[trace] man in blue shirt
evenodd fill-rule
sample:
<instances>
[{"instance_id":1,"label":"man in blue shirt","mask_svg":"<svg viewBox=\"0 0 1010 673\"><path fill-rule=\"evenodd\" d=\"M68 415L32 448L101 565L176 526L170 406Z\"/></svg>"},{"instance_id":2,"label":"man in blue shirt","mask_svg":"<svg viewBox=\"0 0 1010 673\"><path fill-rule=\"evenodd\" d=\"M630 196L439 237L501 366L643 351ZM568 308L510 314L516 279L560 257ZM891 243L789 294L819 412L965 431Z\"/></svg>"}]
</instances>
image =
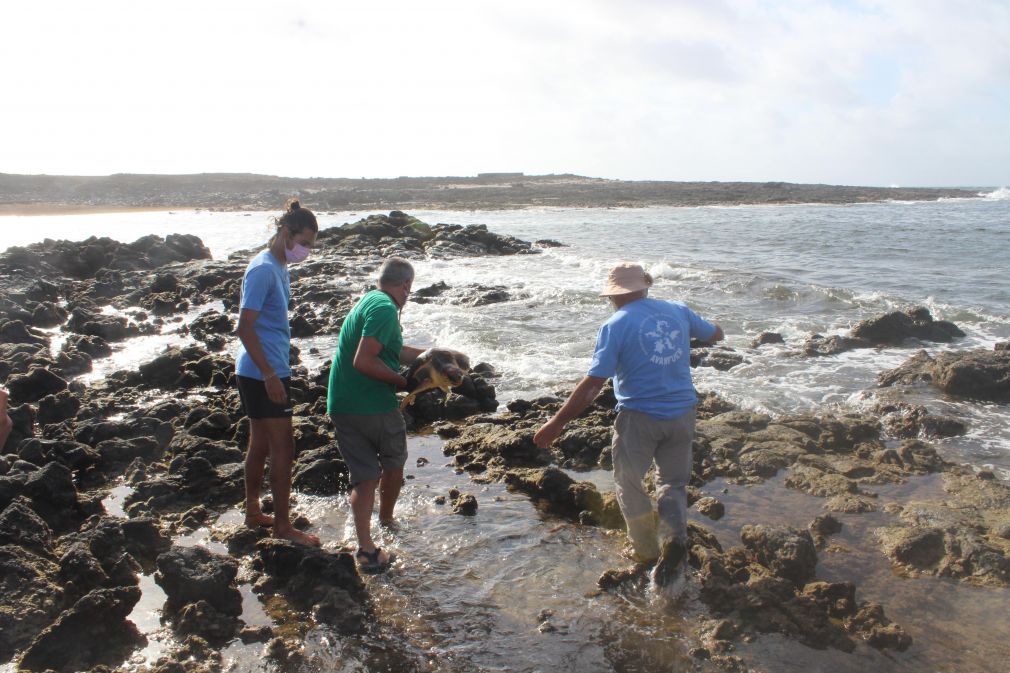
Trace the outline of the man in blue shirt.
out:
<instances>
[{"instance_id":1,"label":"man in blue shirt","mask_svg":"<svg viewBox=\"0 0 1010 673\"><path fill-rule=\"evenodd\" d=\"M613 378L618 411L612 445L616 492L636 558L643 562L657 561L654 579L659 585L683 585L687 556L687 485L690 479L697 396L690 375L690 339L714 342L725 338L721 328L702 319L684 304L647 298L652 279L640 265L620 264L609 271L607 288L600 295L609 297L616 311L599 330L593 359L588 372L559 411L535 434L534 442L544 449L560 436L566 423L578 416L594 401L608 378ZM656 494L658 503L659 527L642 480L654 462L656 466Z\"/></svg>"}]
</instances>

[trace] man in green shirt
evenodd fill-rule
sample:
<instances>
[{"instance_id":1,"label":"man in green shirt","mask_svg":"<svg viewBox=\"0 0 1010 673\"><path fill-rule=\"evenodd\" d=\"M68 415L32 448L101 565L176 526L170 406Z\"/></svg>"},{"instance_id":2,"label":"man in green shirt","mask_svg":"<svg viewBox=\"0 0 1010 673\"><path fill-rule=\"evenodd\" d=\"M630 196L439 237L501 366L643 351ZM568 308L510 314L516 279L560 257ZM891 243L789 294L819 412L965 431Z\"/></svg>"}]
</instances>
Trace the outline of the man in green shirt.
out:
<instances>
[{"instance_id":1,"label":"man in green shirt","mask_svg":"<svg viewBox=\"0 0 1010 673\"><path fill-rule=\"evenodd\" d=\"M334 425L340 452L349 470L352 489L350 500L359 547L355 558L363 571L376 572L386 569L391 559L389 554L375 545L371 536L371 519L377 486L380 494L379 519L381 524L393 524L393 512L403 481L403 470L407 456L405 423L397 404L396 390L408 388L408 381L398 373L400 365L410 365L423 350L403 344L399 316L411 290L414 272L409 262L400 258L389 258L381 267L377 289L369 292L360 300L343 322L330 374L328 392L328 412Z\"/></svg>"}]
</instances>

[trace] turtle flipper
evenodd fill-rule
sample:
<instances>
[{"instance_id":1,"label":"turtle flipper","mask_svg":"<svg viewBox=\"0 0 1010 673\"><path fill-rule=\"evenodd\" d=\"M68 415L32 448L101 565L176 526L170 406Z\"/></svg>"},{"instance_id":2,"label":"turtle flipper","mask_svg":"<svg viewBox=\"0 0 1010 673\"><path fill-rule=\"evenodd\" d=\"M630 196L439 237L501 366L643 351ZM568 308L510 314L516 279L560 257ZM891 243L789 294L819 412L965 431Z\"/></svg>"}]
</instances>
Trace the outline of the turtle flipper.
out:
<instances>
[{"instance_id":1,"label":"turtle flipper","mask_svg":"<svg viewBox=\"0 0 1010 673\"><path fill-rule=\"evenodd\" d=\"M438 387L437 385L430 380L425 380L420 385L407 395L405 397L401 403L400 408L401 410L414 403L416 396L423 392Z\"/></svg>"}]
</instances>

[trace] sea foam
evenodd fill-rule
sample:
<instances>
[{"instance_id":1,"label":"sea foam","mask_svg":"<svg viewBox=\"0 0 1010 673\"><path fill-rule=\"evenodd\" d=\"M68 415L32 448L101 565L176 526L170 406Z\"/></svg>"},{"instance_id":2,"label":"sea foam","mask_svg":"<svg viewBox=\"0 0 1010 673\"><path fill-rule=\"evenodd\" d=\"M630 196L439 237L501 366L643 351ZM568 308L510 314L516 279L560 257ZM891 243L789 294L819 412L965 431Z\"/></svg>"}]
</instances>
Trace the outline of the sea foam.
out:
<instances>
[{"instance_id":1,"label":"sea foam","mask_svg":"<svg viewBox=\"0 0 1010 673\"><path fill-rule=\"evenodd\" d=\"M980 192L979 196L988 200L1001 201L1010 200L1010 188L1004 186L996 189L991 192Z\"/></svg>"}]
</instances>

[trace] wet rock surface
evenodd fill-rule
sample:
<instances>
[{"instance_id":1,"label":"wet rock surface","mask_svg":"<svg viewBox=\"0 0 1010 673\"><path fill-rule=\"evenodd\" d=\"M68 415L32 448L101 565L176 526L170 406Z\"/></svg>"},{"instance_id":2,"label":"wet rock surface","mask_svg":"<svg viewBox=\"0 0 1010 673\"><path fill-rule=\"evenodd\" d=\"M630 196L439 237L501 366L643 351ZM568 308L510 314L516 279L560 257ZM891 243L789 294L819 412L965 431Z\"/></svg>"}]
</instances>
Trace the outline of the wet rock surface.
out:
<instances>
[{"instance_id":1,"label":"wet rock surface","mask_svg":"<svg viewBox=\"0 0 1010 673\"><path fill-rule=\"evenodd\" d=\"M169 611L174 611L188 604L204 601L221 613L235 616L241 613L241 596L234 582L238 571L238 563L229 557L212 553L203 547L187 547L174 549L161 554L157 560L158 571L154 579L164 590L168 598Z\"/></svg>"},{"instance_id":2,"label":"wet rock surface","mask_svg":"<svg viewBox=\"0 0 1010 673\"><path fill-rule=\"evenodd\" d=\"M0 625L5 660L22 651L29 665L59 670L120 662L111 634L107 661L84 645L79 656L42 656L55 639L104 639L102 632L82 628L93 610L106 609L113 618L106 625L131 643L135 635L119 615L134 601L139 572L153 572L169 598L164 611L176 633L197 651L223 643L238 631L241 599L235 585L236 561L198 548L169 548L168 534L179 534L209 523L217 512L241 502L243 495L243 451L249 432L234 389L234 364L224 349L232 342L242 273L254 250L238 253L227 260L211 260L208 249L195 236L146 236L130 244L94 237L81 242L50 241L0 252L0 382L10 390L13 427L0 460L0 555L6 571ZM538 253L530 243L490 232L486 226L430 225L398 210L321 232L311 261L292 269L291 323L293 335L335 334L357 297L369 287L382 258L393 254L414 258ZM361 624L361 612L347 609L364 598L351 556L286 552L266 540L259 560L293 601L331 622ZM326 370L315 373L296 366L291 393L296 407L294 489L316 495L333 495L347 490L347 473L325 414ZM438 390L421 395L407 416L412 428L497 410L492 367L480 364L448 398ZM75 379L134 336L177 335L178 341L133 367L85 385ZM431 294L438 300L473 306L524 298L521 288L469 285ZM104 491L123 475L132 488L121 503L130 520L101 516ZM228 545L251 554L260 536L234 535ZM51 348L57 333L63 342L54 356ZM326 578L327 590L319 594L318 577ZM459 504L468 513L476 500ZM289 569L292 553L300 559Z\"/></svg>"},{"instance_id":3,"label":"wet rock surface","mask_svg":"<svg viewBox=\"0 0 1010 673\"><path fill-rule=\"evenodd\" d=\"M698 512L711 519L716 520L722 518L725 514L725 506L720 501L713 497L701 497L694 505Z\"/></svg>"},{"instance_id":4,"label":"wet rock surface","mask_svg":"<svg viewBox=\"0 0 1010 673\"><path fill-rule=\"evenodd\" d=\"M441 282L423 287L411 294L411 301L416 303L425 304L429 303L446 304L475 307L499 303L529 299L529 295L500 285L488 286L477 284L469 284L461 286L449 286L446 282Z\"/></svg>"},{"instance_id":5,"label":"wet rock surface","mask_svg":"<svg viewBox=\"0 0 1010 673\"><path fill-rule=\"evenodd\" d=\"M949 497L943 501L909 502L893 507L899 514L895 524L877 529L876 534L885 552L892 560L896 569L907 576L926 575L948 577L983 586L1010 586L1010 542L1005 535L1010 516L1010 487L983 474L976 474L965 467L944 473L943 486Z\"/></svg>"},{"instance_id":6,"label":"wet rock surface","mask_svg":"<svg viewBox=\"0 0 1010 673\"><path fill-rule=\"evenodd\" d=\"M718 620L709 627L709 640L716 651L731 649L728 644L747 633L776 632L794 637L807 646L820 649L830 647L849 652L855 649L855 638L865 639L874 647L903 651L911 645L911 637L888 619L879 604L857 602L855 586L847 582L824 583L813 578L817 557L809 532L781 527L758 526L744 526L741 535L743 546L723 550L714 539L696 528L691 529L691 565L697 569L701 598L713 611Z\"/></svg>"},{"instance_id":7,"label":"wet rock surface","mask_svg":"<svg viewBox=\"0 0 1010 673\"><path fill-rule=\"evenodd\" d=\"M783 344L784 342L782 335L776 332L762 332L752 341L751 346L753 348L758 348L763 345L774 344Z\"/></svg>"},{"instance_id":8,"label":"wet rock surface","mask_svg":"<svg viewBox=\"0 0 1010 673\"><path fill-rule=\"evenodd\" d=\"M805 354L813 356L829 356L855 349L906 345L911 343L926 342L948 343L965 336L964 332L950 321L935 320L927 308L918 307L903 311L897 311L860 322L850 330L849 335L834 335L826 337L818 334L811 335L806 341L803 348Z\"/></svg>"},{"instance_id":9,"label":"wet rock surface","mask_svg":"<svg viewBox=\"0 0 1010 673\"><path fill-rule=\"evenodd\" d=\"M913 386L917 384L930 384L949 395L979 400L1002 402L1010 400L1010 350L973 350L967 351L941 352L934 357L922 350L897 368L883 373L877 378L882 387L897 386Z\"/></svg>"},{"instance_id":10,"label":"wet rock surface","mask_svg":"<svg viewBox=\"0 0 1010 673\"><path fill-rule=\"evenodd\" d=\"M237 574L242 559L260 597L283 600L302 617L346 633L368 633L374 612L350 553L304 549L242 526L225 536L230 557L198 547L170 548L170 537L198 529L243 500L242 451L250 431L239 410L229 354L242 272L251 252L212 262L197 239L147 237L130 245L95 238L80 244L51 242L0 253L0 380L11 389L13 430L0 459L0 661L19 656L30 670L81 670L119 666L142 641L127 616L136 602L140 574L154 572L169 598L163 614L179 642L151 671L220 670L222 646L236 636L263 643L276 662L298 661L301 641L265 628L242 629ZM888 509L893 523L876 531L881 547L901 575L938 575L977 585L1007 586L1010 507L1002 482L956 469L923 440L965 432L963 422L909 405L879 409L876 416L800 414L775 418L742 410L710 393L699 404L691 503L714 521L726 513L722 503L699 488L717 479L746 486L779 476L787 486L821 498L829 511L852 513L877 509L877 488L942 471L949 498ZM482 362L451 395L428 391L406 412L410 428L434 425L456 467L479 483L495 481L530 497L546 515L617 530L624 526L614 495L565 472L609 467L615 401L609 388L546 452L533 446L532 433L560 406L567 392L512 402L499 414L493 367ZM849 649L858 640L900 651L911 641L878 605L857 603L855 586L816 579L817 551L839 523L826 514L802 531L753 523L741 535L742 546L723 551L705 529L692 525L691 563L698 572L704 602L718 619L709 624L711 658L720 660L733 642L759 632L779 631L814 647ZM312 262L292 268L292 331L300 336L335 333L386 254L420 257L535 254L538 246L488 232L485 226L430 225L396 211L322 232ZM316 373L300 366L295 352L295 492L327 496L347 491L347 473L325 414L326 367ZM945 361L946 353L908 368L908 384L927 379L953 394L1005 399L998 350ZM847 339L862 345L904 345L911 339L949 341L958 337L948 325L914 311L859 325ZM151 334L176 335L180 341L130 368L85 385L78 377L132 337ZM525 299L521 286L446 285L419 289L420 300L473 306ZM729 369L749 357L730 348L698 347L697 365ZM100 500L122 477L132 490L122 503L129 519L106 516ZM457 493L451 507L462 515L478 515L476 496ZM612 578L614 587L644 580L646 568ZM65 341L54 357L51 349L55 330ZM542 633L552 633L556 623L545 618ZM762 334L760 345L782 342Z\"/></svg>"},{"instance_id":11,"label":"wet rock surface","mask_svg":"<svg viewBox=\"0 0 1010 673\"><path fill-rule=\"evenodd\" d=\"M817 549L823 549L826 544L828 537L841 531L843 526L834 516L828 514L817 516L808 527L809 531Z\"/></svg>"},{"instance_id":12,"label":"wet rock surface","mask_svg":"<svg viewBox=\"0 0 1010 673\"><path fill-rule=\"evenodd\" d=\"M884 403L876 406L875 411L881 415L883 428L892 436L900 438L917 438L930 439L959 436L965 434L968 430L967 423L953 416L932 414L924 406L899 403Z\"/></svg>"},{"instance_id":13,"label":"wet rock surface","mask_svg":"<svg viewBox=\"0 0 1010 673\"><path fill-rule=\"evenodd\" d=\"M52 670L69 673L86 670L98 665L119 665L137 646L146 642L132 623L126 619L141 597L141 590L135 587L120 587L111 589L96 589L84 596L34 639L26 650L19 663L21 670L38 671Z\"/></svg>"},{"instance_id":14,"label":"wet rock surface","mask_svg":"<svg viewBox=\"0 0 1010 673\"><path fill-rule=\"evenodd\" d=\"M59 565L51 554L39 554L15 543L5 542L0 548L0 657L8 660L25 647L61 613L63 601L63 590L59 582ZM37 545L37 540L28 543Z\"/></svg>"},{"instance_id":15,"label":"wet rock surface","mask_svg":"<svg viewBox=\"0 0 1010 673\"><path fill-rule=\"evenodd\" d=\"M468 493L459 495L452 500L452 509L453 513L465 516L476 516L478 508L478 501L474 495Z\"/></svg>"},{"instance_id":16,"label":"wet rock surface","mask_svg":"<svg viewBox=\"0 0 1010 673\"><path fill-rule=\"evenodd\" d=\"M278 593L286 597L296 609L312 614L315 619L347 633L356 633L365 628L365 621L372 610L365 599L365 590L352 554L345 552L329 552L321 549L302 546L287 541L265 538L256 543L256 556L253 567L263 574L263 579L254 586L257 591L267 595Z\"/></svg>"},{"instance_id":17,"label":"wet rock surface","mask_svg":"<svg viewBox=\"0 0 1010 673\"><path fill-rule=\"evenodd\" d=\"M858 339L864 339L872 345L899 344L909 339L937 342L949 342L956 338L965 337L964 332L950 321L934 320L927 308L919 307L903 312L894 312L858 323L851 331L851 337Z\"/></svg>"},{"instance_id":18,"label":"wet rock surface","mask_svg":"<svg viewBox=\"0 0 1010 673\"><path fill-rule=\"evenodd\" d=\"M932 416L922 408L893 406L882 415L796 415L776 417L740 410L712 395L703 395L699 404L692 488L720 479L743 485L759 483L782 474L784 485L824 499L826 510L851 514L877 510L878 489L924 475L942 473L952 497L945 502L911 503L899 514L901 524L876 531L882 549L906 575L935 574L975 584L1005 586L1010 528L1005 485L984 474L969 480L961 468L942 459L934 447L916 437L964 432L956 419ZM911 636L887 618L881 605L856 601L856 587L850 583L826 583L816 578L817 551L842 525L828 513L814 520L809 531L754 525L741 530L742 547L723 552L705 530L692 525L694 567L699 569L703 600L718 614L731 615L720 630L726 637L719 649L749 633L778 631L813 647L852 651L860 640L879 648L903 651L911 645ZM435 427L446 438L444 452L477 481L501 481L511 489L528 494L545 513L585 524L624 528L615 499L553 467L558 464L581 470L609 465L609 440L614 417L612 391L605 391L580 417L572 421L549 452L536 449L531 434L559 408L566 393L534 400L512 400L503 414L474 417L466 426ZM605 572L600 588L615 588L644 581L645 568ZM721 515L718 499L697 494L688 499L700 512L715 519Z\"/></svg>"},{"instance_id":19,"label":"wet rock surface","mask_svg":"<svg viewBox=\"0 0 1010 673\"><path fill-rule=\"evenodd\" d=\"M123 618L132 606L140 572L154 572L169 597L164 613L186 651L213 652L238 631L241 598L235 586L236 561L189 548L169 551L168 533L180 534L210 522L215 513L241 502L243 490L242 448L249 431L238 407L231 355L221 353L233 337L241 277L251 252L214 262L195 236L146 237L130 245L96 237L80 243L52 241L0 253L0 382L10 390L13 428L0 463L0 562L4 567L4 597L0 603L0 656L6 661L20 652L28 666L58 670L83 670L97 664L119 665L137 644L135 629ZM297 336L336 332L356 297L369 287L383 255L534 254L529 243L491 233L483 226L428 225L396 211L323 233L312 262L293 270L292 327ZM347 489L346 471L325 416L325 376L296 367L292 397L297 406L294 489L331 496ZM347 605L365 600L352 558L343 555L343 566L305 560L298 578L285 578L285 589L329 622L361 621ZM477 372L446 401L433 392L420 397L414 425L497 409L493 386ZM138 365L87 385L74 380L125 340L156 334L178 334L180 342ZM123 503L130 520L100 517L103 492L123 474L132 488ZM83 645L77 655L45 654L56 640L90 639L107 642L107 656ZM510 289L474 287L463 290L458 300L471 303L506 300ZM84 627L93 611L107 610L109 634ZM330 593L310 596L319 569L332 583ZM235 547L245 554L255 550L256 536ZM52 356L53 328L61 334L62 348ZM323 293L318 278L339 280ZM339 567L354 575L338 582ZM200 311L189 323L181 314Z\"/></svg>"}]
</instances>

